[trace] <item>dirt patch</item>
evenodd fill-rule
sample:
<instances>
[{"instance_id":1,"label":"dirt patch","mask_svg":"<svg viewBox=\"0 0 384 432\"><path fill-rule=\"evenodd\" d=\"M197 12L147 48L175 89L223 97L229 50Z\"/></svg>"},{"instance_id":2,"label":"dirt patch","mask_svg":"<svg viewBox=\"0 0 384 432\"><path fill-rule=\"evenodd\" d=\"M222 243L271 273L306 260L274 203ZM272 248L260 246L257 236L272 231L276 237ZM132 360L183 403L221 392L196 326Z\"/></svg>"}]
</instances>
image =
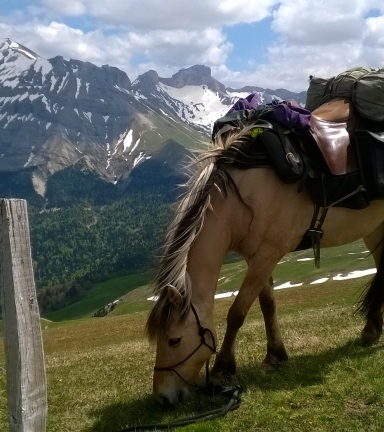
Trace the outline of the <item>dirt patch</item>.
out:
<instances>
[{"instance_id":1,"label":"dirt patch","mask_svg":"<svg viewBox=\"0 0 384 432\"><path fill-rule=\"evenodd\" d=\"M369 409L370 402L357 398L355 398L348 401L346 407L346 414L349 416L359 417L364 415L365 414L366 414Z\"/></svg>"}]
</instances>

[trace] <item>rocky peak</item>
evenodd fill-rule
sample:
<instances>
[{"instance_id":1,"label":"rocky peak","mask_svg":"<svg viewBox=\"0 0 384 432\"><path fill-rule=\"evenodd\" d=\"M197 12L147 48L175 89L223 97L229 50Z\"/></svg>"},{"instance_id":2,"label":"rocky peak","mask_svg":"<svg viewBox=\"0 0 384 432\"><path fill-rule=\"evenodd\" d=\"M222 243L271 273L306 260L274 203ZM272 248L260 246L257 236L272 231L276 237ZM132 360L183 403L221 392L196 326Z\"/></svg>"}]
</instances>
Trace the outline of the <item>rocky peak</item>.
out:
<instances>
[{"instance_id":1,"label":"rocky peak","mask_svg":"<svg viewBox=\"0 0 384 432\"><path fill-rule=\"evenodd\" d=\"M172 78L159 78L160 82L173 87L177 88L181 88L187 85L207 85L211 90L215 91L219 91L223 93L226 91L225 86L216 80L211 76L211 70L209 67L201 65L195 65L185 69L182 69L172 76Z\"/></svg>"},{"instance_id":2,"label":"rocky peak","mask_svg":"<svg viewBox=\"0 0 384 432\"><path fill-rule=\"evenodd\" d=\"M0 52L4 58L10 56L12 56L16 54L20 54L23 57L33 60L40 58L40 56L31 50L24 46L8 38L6 38L0 46Z\"/></svg>"},{"instance_id":3,"label":"rocky peak","mask_svg":"<svg viewBox=\"0 0 384 432\"><path fill-rule=\"evenodd\" d=\"M152 70L150 70L139 76L138 77L132 84L132 88L134 91L139 90L144 93L150 92L159 82L159 77L156 71Z\"/></svg>"}]
</instances>

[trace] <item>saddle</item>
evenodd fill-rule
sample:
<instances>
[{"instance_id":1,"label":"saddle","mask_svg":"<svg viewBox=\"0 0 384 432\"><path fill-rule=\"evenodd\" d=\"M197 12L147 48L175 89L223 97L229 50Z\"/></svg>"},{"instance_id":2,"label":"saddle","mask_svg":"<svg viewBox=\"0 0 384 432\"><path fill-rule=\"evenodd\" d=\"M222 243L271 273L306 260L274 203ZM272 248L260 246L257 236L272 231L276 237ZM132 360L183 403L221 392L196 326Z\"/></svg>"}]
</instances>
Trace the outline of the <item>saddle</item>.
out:
<instances>
[{"instance_id":1,"label":"saddle","mask_svg":"<svg viewBox=\"0 0 384 432\"><path fill-rule=\"evenodd\" d=\"M285 102L260 106L255 109L235 111L217 120L213 129L213 139L234 129L242 129L246 124L253 123L252 135L253 139L241 152L236 152L236 161L239 168L244 169L254 166L261 166L260 161L269 161L283 182L289 183L299 182L298 193L306 188L312 199L315 209L311 224L296 251L313 247L316 267L320 262L320 240L323 234L322 227L329 207L338 206L354 209L363 209L369 206L372 199L384 199L384 123L365 119L355 115L352 103L348 98L335 98L317 108L311 113L301 108L293 102ZM266 159L261 159L258 150L263 148ZM253 152L256 160L253 166Z\"/></svg>"}]
</instances>

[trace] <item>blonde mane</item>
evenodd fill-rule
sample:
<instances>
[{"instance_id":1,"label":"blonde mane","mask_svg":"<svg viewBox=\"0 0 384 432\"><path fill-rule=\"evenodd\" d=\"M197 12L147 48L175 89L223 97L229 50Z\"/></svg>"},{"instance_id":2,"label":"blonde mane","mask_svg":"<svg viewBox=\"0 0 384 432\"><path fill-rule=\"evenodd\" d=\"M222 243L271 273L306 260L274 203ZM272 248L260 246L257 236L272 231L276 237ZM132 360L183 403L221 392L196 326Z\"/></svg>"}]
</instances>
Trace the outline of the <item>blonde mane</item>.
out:
<instances>
[{"instance_id":1,"label":"blonde mane","mask_svg":"<svg viewBox=\"0 0 384 432\"><path fill-rule=\"evenodd\" d=\"M191 163L192 173L186 185L187 192L179 205L174 219L169 228L157 275L155 279L154 296L159 297L149 316L146 327L147 333L150 339L155 339L159 333L164 332L167 328L172 310L178 306L180 314L180 321L184 320L190 311L192 292L191 280L187 271L188 257L191 246L201 230L204 223L206 211L210 204L210 193L213 187L217 187L226 197L228 187L232 187L241 201L245 204L235 184L224 167L234 163L238 154L247 160L251 158L246 154L246 149L252 139L250 134L253 124L252 124L218 138L211 146L209 150L200 153ZM265 154L257 153L261 165L265 165Z\"/></svg>"}]
</instances>

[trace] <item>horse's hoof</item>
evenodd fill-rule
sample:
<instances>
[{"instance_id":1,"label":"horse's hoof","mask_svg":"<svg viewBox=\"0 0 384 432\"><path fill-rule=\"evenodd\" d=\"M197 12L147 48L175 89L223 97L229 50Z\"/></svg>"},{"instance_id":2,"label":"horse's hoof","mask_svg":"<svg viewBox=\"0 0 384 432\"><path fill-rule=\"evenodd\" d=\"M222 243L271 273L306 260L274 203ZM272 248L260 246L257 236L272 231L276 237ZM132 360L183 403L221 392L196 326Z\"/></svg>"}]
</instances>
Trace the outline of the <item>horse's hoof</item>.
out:
<instances>
[{"instance_id":1,"label":"horse's hoof","mask_svg":"<svg viewBox=\"0 0 384 432\"><path fill-rule=\"evenodd\" d=\"M267 353L261 365L264 370L273 370L280 365L288 361L288 356L285 350L281 350L281 352L267 352Z\"/></svg>"},{"instance_id":2,"label":"horse's hoof","mask_svg":"<svg viewBox=\"0 0 384 432\"><path fill-rule=\"evenodd\" d=\"M236 365L231 362L226 363L222 362L218 361L220 362L215 363L210 373L210 376L209 381L214 384L223 384L227 382L236 372Z\"/></svg>"},{"instance_id":3,"label":"horse's hoof","mask_svg":"<svg viewBox=\"0 0 384 432\"><path fill-rule=\"evenodd\" d=\"M363 330L361 333L361 340L363 345L366 346L370 346L375 344L378 343L379 339L380 339L381 333L376 331L369 331Z\"/></svg>"}]
</instances>

